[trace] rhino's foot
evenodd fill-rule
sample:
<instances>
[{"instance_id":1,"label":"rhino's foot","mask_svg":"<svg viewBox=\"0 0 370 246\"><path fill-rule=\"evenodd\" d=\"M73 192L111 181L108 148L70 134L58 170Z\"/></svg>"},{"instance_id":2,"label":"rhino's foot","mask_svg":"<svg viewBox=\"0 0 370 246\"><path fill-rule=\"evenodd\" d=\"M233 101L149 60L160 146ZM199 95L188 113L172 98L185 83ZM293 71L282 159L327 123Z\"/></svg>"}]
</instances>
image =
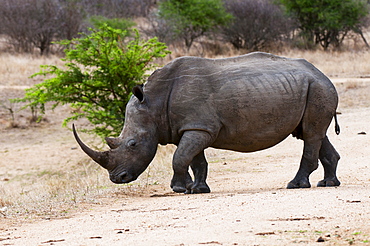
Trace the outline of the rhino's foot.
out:
<instances>
[{"instance_id":1,"label":"rhino's foot","mask_svg":"<svg viewBox=\"0 0 370 246\"><path fill-rule=\"evenodd\" d=\"M170 187L171 187L174 192L179 193L190 193L192 192L188 192L192 189L193 183L194 182L188 182L185 184L184 184L181 182L172 182Z\"/></svg>"},{"instance_id":2,"label":"rhino's foot","mask_svg":"<svg viewBox=\"0 0 370 246\"><path fill-rule=\"evenodd\" d=\"M170 186L174 192L179 193L188 193L187 191L192 189L193 183L191 176L187 173L186 173L185 177L178 176L174 175L171 181L171 185Z\"/></svg>"},{"instance_id":3,"label":"rhino's foot","mask_svg":"<svg viewBox=\"0 0 370 246\"><path fill-rule=\"evenodd\" d=\"M191 188L193 185L193 183L189 183L185 185L180 184L172 185L171 186L172 190L177 193L184 193L188 194L192 193L191 190L192 190Z\"/></svg>"},{"instance_id":4,"label":"rhino's foot","mask_svg":"<svg viewBox=\"0 0 370 246\"><path fill-rule=\"evenodd\" d=\"M185 187L181 186L174 186L172 187L171 187L174 192L179 193L186 193L187 191L187 189Z\"/></svg>"},{"instance_id":5,"label":"rhino's foot","mask_svg":"<svg viewBox=\"0 0 370 246\"><path fill-rule=\"evenodd\" d=\"M188 183L186 186L178 185L171 186L171 187L173 191L178 193L193 194L206 193L210 193L211 190L207 184L197 185L193 185L193 183Z\"/></svg>"},{"instance_id":6,"label":"rhino's foot","mask_svg":"<svg viewBox=\"0 0 370 246\"><path fill-rule=\"evenodd\" d=\"M308 179L306 180L293 180L288 183L287 188L288 189L305 188L310 188L311 186L308 180Z\"/></svg>"},{"instance_id":7,"label":"rhino's foot","mask_svg":"<svg viewBox=\"0 0 370 246\"><path fill-rule=\"evenodd\" d=\"M195 194L204 193L210 193L211 191L209 187L205 182L204 184L200 184L196 185L196 184L191 187L191 190L188 190L187 193Z\"/></svg>"},{"instance_id":8,"label":"rhino's foot","mask_svg":"<svg viewBox=\"0 0 370 246\"><path fill-rule=\"evenodd\" d=\"M335 177L336 178L330 178L324 179L318 182L317 186L320 187L329 187L338 186L340 185L340 181Z\"/></svg>"}]
</instances>

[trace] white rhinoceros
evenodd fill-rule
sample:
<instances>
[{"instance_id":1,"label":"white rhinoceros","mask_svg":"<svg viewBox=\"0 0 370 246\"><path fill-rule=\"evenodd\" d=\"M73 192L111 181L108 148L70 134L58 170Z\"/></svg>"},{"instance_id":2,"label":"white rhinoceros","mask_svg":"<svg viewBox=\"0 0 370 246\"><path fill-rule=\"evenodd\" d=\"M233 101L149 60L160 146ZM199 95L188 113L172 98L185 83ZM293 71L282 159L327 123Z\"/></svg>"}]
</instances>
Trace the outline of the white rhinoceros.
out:
<instances>
[{"instance_id":1,"label":"white rhinoceros","mask_svg":"<svg viewBox=\"0 0 370 246\"><path fill-rule=\"evenodd\" d=\"M339 135L339 128L336 118L336 111L338 100L336 89L328 78L310 63L303 59L290 59L258 52L236 57L221 59L209 59L193 57L182 57L175 60L154 72L143 86L136 86L126 109L125 123L119 138L106 138L111 149L103 152L94 151L85 145L74 132L77 141L86 154L109 171L111 181L115 183L126 183L135 180L147 167L155 155L158 144L174 143L177 147L173 159L174 174L170 185L175 192L198 193L211 192L206 182L208 164L203 151L209 147L245 152L251 152L268 148L277 144L291 134L295 137L304 141L303 154L298 172L292 181L288 184L287 188L310 188L309 176L318 166L319 158L324 168L324 178L317 186L337 186L341 184L336 176L337 164L340 156L329 141L326 132L333 118L335 119L335 130ZM188 171L190 165L194 175L194 182Z\"/></svg>"}]
</instances>

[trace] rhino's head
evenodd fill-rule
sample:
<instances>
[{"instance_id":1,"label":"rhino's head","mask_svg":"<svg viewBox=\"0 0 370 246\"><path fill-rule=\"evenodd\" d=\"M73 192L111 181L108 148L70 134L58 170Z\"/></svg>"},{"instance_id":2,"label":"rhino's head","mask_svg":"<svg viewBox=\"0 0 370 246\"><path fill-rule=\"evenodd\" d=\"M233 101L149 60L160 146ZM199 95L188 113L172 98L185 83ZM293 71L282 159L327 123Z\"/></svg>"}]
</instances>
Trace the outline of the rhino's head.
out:
<instances>
[{"instance_id":1,"label":"rhino's head","mask_svg":"<svg viewBox=\"0 0 370 246\"><path fill-rule=\"evenodd\" d=\"M110 179L113 183L127 183L137 179L140 174L146 169L154 157L157 149L158 141L156 125L153 121L149 111L148 106L141 87L135 87L134 92L135 97L132 97L127 105L126 109L125 124L123 130L118 138L105 138L111 150L100 152L91 149L80 140L73 124L73 132L76 140L84 152L104 168L108 170Z\"/></svg>"}]
</instances>

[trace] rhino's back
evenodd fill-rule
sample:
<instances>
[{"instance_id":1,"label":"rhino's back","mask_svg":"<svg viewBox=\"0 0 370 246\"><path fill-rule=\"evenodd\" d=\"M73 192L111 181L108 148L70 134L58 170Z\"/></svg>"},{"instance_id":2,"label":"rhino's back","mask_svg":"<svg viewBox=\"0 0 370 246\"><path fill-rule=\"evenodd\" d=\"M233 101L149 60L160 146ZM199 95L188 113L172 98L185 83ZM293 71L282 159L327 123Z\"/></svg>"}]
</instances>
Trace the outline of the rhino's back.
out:
<instances>
[{"instance_id":1,"label":"rhino's back","mask_svg":"<svg viewBox=\"0 0 370 246\"><path fill-rule=\"evenodd\" d=\"M168 102L168 114L174 143L178 141L183 131L190 130L204 130L209 132L215 139L213 147L243 151L253 151L270 147L287 137L297 126L301 120L306 105L308 88L311 80L316 76L324 76L310 64L302 60L295 60L283 58L263 53L252 53L252 54L233 58L219 59L214 60L210 59L187 57L176 60L161 72L167 71L168 75L161 78L172 82L171 90Z\"/></svg>"}]
</instances>

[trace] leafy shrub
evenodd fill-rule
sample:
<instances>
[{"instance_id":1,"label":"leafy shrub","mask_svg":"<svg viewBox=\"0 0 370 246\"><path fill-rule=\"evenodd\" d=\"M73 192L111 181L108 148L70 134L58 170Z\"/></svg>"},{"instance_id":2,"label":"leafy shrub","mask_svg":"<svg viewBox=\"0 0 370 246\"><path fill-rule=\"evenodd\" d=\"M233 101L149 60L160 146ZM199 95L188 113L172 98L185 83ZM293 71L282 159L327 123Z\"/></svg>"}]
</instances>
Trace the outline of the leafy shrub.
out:
<instances>
[{"instance_id":1,"label":"leafy shrub","mask_svg":"<svg viewBox=\"0 0 370 246\"><path fill-rule=\"evenodd\" d=\"M189 50L195 40L208 32L226 24L230 21L231 17L226 11L221 0L168 0L160 2L158 13L160 18L166 21L167 25L171 27L173 34L184 41L186 47Z\"/></svg>"},{"instance_id":2,"label":"leafy shrub","mask_svg":"<svg viewBox=\"0 0 370 246\"><path fill-rule=\"evenodd\" d=\"M127 19L121 18L110 18L112 19L102 16L93 16L90 18L90 22L93 24L94 28L96 28L98 29L105 25L105 24L112 28L117 29L125 30L129 31L134 25L135 27L135 22L131 21Z\"/></svg>"},{"instance_id":3,"label":"leafy shrub","mask_svg":"<svg viewBox=\"0 0 370 246\"><path fill-rule=\"evenodd\" d=\"M307 1L285 0L279 0L285 7L288 13L298 21L302 36L308 43L308 47L319 44L326 50L331 45L335 47L339 47L349 32L350 31L360 34L366 44L366 42L361 30L362 21L363 21L368 12L368 7L366 1L362 0L313 0Z\"/></svg>"},{"instance_id":4,"label":"leafy shrub","mask_svg":"<svg viewBox=\"0 0 370 246\"><path fill-rule=\"evenodd\" d=\"M18 100L27 102L27 107L40 109L44 114L46 102L53 102L53 109L60 104L70 104L73 110L73 114L64 120L64 125L71 121L86 117L95 127L91 130L84 130L101 136L105 136L119 133L123 124L126 105L130 97L132 88L137 84L143 83L147 77L146 72L150 70L155 66L154 59L166 56L169 52L166 46L155 38L146 41L141 40L136 29L134 38L128 37L127 31L112 28L104 24L100 29L90 29L91 33L80 38L59 42L68 47L65 51L65 68L61 68L51 65L43 65L41 71L31 76L49 76L44 81L27 90L25 97Z\"/></svg>"}]
</instances>

